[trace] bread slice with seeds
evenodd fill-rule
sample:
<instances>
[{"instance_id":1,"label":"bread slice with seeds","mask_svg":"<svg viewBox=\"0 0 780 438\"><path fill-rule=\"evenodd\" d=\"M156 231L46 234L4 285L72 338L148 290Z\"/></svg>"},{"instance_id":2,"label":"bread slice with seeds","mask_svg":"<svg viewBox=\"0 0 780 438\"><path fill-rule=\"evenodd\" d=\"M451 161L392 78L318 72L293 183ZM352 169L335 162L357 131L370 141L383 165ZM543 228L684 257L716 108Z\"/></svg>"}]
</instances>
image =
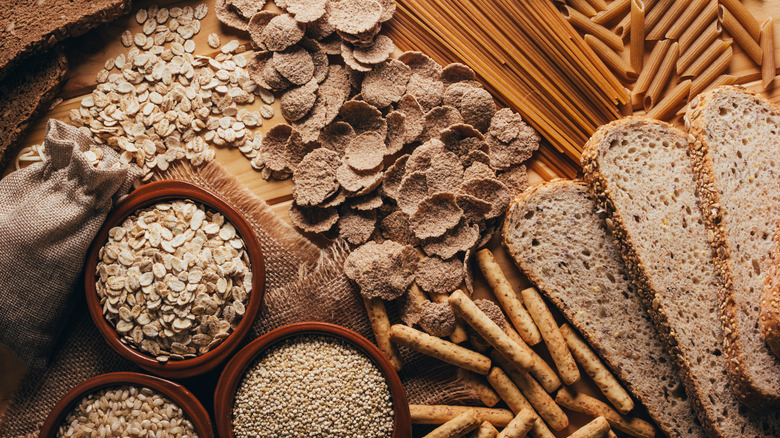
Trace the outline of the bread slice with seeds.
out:
<instances>
[{"instance_id":1,"label":"bread slice with seeds","mask_svg":"<svg viewBox=\"0 0 780 438\"><path fill-rule=\"evenodd\" d=\"M587 143L582 157L585 179L598 206L607 213L607 222L613 229L613 237L634 280L651 304L649 309L658 330L675 357L684 384L708 436L719 437L780 437L780 411L764 414L753 412L739 402L727 373L722 350L723 332L720 321L719 298L723 284L713 259L704 219L700 210L692 162L688 149L692 136L666 123L637 117L630 117L601 127Z\"/></svg>"},{"instance_id":2,"label":"bread slice with seeds","mask_svg":"<svg viewBox=\"0 0 780 438\"><path fill-rule=\"evenodd\" d=\"M741 402L757 410L765 410L780 406L780 360L771 352L761 334L759 324L759 304L764 282L771 265L772 238L780 213L780 109L759 95L740 87L729 86L714 89L691 102L686 117L689 130L697 138L691 149L696 179L701 194L705 221L714 245L720 250L715 254L716 265L728 284L721 308L726 336L724 344L729 373Z\"/></svg>"},{"instance_id":3,"label":"bread slice with seeds","mask_svg":"<svg viewBox=\"0 0 780 438\"><path fill-rule=\"evenodd\" d=\"M672 358L667 351L630 278L602 214L598 210L584 183L567 180L555 180L534 186L519 195L510 206L503 225L503 243L517 265L578 330L635 398L645 406L650 416L668 437L706 437L691 403L687 397Z\"/></svg>"}]
</instances>

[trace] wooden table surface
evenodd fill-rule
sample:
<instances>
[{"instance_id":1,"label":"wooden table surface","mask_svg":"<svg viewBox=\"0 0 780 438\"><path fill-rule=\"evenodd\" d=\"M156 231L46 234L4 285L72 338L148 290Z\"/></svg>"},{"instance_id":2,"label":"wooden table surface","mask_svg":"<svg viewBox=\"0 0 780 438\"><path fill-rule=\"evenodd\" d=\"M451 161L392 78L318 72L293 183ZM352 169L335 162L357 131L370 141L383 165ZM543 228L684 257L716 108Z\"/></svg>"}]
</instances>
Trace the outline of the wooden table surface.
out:
<instances>
[{"instance_id":1,"label":"wooden table surface","mask_svg":"<svg viewBox=\"0 0 780 438\"><path fill-rule=\"evenodd\" d=\"M67 51L71 65L69 78L59 96L64 100L48 111L35 123L30 132L23 141L24 146L43 143L46 120L52 117L69 123L68 113L71 109L78 108L82 97L90 93L96 85L95 75L103 68L104 61L128 50L119 41L121 33L126 29L136 32L141 30L135 19L135 11L155 3L167 7L199 4L203 1L142 0L135 1L131 13L115 21L69 43ZM291 202L292 183L289 179L284 181L265 181L251 167L248 160L236 149L217 148L216 159L226 167L241 183L267 202L280 217L289 222L287 211ZM214 0L205 0L209 7L209 13L201 23L201 30L194 38L196 45L196 54L213 56L219 51L208 47L206 40L209 33L218 33L223 45L232 39L248 44L248 34L227 27L218 22L213 8ZM13 355L0 345L0 413L4 411L26 372L25 368ZM780 102L780 84L766 90L761 90L758 69L739 48L735 48L730 74L738 76L738 82L752 89L763 91L775 102ZM511 261L498 240L494 239L489 246L494 252L505 272L517 291L527 286L528 282ZM760 21L769 16L780 17L780 1L745 0L744 3ZM532 184L562 176L533 158L529 164L529 180ZM477 269L475 273L476 281L475 296L491 298L492 294ZM277 99L273 106L277 115L272 119L265 121L259 131L265 132L277 123L283 122ZM588 420L584 417L572 415L572 426L556 435L566 436ZM591 382L583 382L579 388L595 396L600 396ZM780 60L780 26L775 26L777 51L776 58ZM262 103L259 98L254 104L241 107L257 110ZM14 169L12 163L4 174ZM540 348L539 352L549 358ZM266 8L275 8L272 4Z\"/></svg>"}]
</instances>

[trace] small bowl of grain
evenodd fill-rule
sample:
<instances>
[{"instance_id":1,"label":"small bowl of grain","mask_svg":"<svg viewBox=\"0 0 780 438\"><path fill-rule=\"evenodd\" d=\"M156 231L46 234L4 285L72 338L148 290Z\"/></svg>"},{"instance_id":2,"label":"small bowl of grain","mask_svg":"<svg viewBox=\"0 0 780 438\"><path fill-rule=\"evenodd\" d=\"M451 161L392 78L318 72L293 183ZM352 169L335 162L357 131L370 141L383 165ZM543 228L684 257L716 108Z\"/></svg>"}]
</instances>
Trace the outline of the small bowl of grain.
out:
<instances>
[{"instance_id":1,"label":"small bowl of grain","mask_svg":"<svg viewBox=\"0 0 780 438\"><path fill-rule=\"evenodd\" d=\"M265 270L260 244L247 220L234 208L217 194L189 182L170 180L148 184L132 192L112 210L94 241L87 256L85 282L87 305L93 320L104 338L116 352L149 372L168 378L178 379L202 374L218 366L236 349L248 333L259 312L263 295Z\"/></svg>"},{"instance_id":2,"label":"small bowl of grain","mask_svg":"<svg viewBox=\"0 0 780 438\"><path fill-rule=\"evenodd\" d=\"M159 436L165 432L169 436L181 436L207 438L214 438L212 425L208 413L193 394L181 385L160 378L133 372L117 372L100 375L84 381L66 394L55 406L46 419L39 433L40 438L95 436Z\"/></svg>"},{"instance_id":3,"label":"small bowl of grain","mask_svg":"<svg viewBox=\"0 0 780 438\"><path fill-rule=\"evenodd\" d=\"M283 326L256 339L234 356L222 372L215 391L214 404L218 435L224 438L262 436L304 436L402 438L411 437L411 418L405 393L399 377L390 363L375 345L355 332L337 325L317 322L305 322Z\"/></svg>"}]
</instances>

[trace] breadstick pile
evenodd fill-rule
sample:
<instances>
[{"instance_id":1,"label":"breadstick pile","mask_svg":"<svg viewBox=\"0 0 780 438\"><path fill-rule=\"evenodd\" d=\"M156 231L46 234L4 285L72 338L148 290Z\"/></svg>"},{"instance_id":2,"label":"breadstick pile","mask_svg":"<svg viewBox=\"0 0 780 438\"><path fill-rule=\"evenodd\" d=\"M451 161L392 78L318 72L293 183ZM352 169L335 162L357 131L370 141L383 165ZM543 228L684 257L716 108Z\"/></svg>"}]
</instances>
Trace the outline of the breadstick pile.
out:
<instances>
[{"instance_id":1,"label":"breadstick pile","mask_svg":"<svg viewBox=\"0 0 780 438\"><path fill-rule=\"evenodd\" d=\"M613 437L612 428L637 437L655 436L655 426L631 415L635 405L629 394L582 338L567 324L559 326L540 293L534 288L527 288L519 292L514 289L490 250L484 249L474 254L483 276L491 287L498 303L487 306L457 288L450 293L426 294L412 282L407 295L404 323L391 325L382 300L364 300L379 347L398 370L403 366L399 347L408 348L459 368L459 380L471 389L484 406L409 405L413 424L439 425L425 437L518 437L553 438L555 433L568 429L571 423L564 409L594 417L592 421L573 433L571 437ZM448 307L452 313L447 321L457 322L462 334L452 324L449 331L434 335L414 312L431 304ZM583 373L593 381L608 403L575 391L570 386L580 381ZM550 366L531 346L541 347L543 343L555 367ZM676 42L667 44L666 50L677 46Z\"/></svg>"},{"instance_id":2,"label":"breadstick pile","mask_svg":"<svg viewBox=\"0 0 780 438\"><path fill-rule=\"evenodd\" d=\"M614 0L608 4L603 1L568 0L559 8L564 18L583 35L587 44L631 91L635 107L625 108L624 115L633 114L635 110L644 110L648 117L666 120L674 116L681 107L702 92L716 87L735 83L738 78L728 74L733 54L732 40L760 69L762 84L765 89L771 85L776 75L776 65L774 57L774 35L772 17L760 24L739 0ZM747 82L756 78L746 77L738 79ZM627 44L628 56L623 56ZM649 48L649 57L644 56Z\"/></svg>"}]
</instances>

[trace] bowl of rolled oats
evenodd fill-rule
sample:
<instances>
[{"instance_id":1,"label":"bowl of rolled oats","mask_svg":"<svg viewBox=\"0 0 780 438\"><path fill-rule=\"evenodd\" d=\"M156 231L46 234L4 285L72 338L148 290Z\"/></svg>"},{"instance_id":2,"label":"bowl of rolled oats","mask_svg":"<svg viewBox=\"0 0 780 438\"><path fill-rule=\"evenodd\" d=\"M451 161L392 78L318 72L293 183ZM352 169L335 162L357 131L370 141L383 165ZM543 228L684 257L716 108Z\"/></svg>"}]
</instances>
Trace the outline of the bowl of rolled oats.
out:
<instances>
[{"instance_id":1,"label":"bowl of rolled oats","mask_svg":"<svg viewBox=\"0 0 780 438\"><path fill-rule=\"evenodd\" d=\"M358 333L337 325L318 322L304 322L283 326L254 340L234 356L222 372L215 391L214 404L218 435L225 438L263 436L297 436L399 438L411 437L411 419L405 392L398 375L391 364L376 346Z\"/></svg>"},{"instance_id":2,"label":"bowl of rolled oats","mask_svg":"<svg viewBox=\"0 0 780 438\"><path fill-rule=\"evenodd\" d=\"M238 211L216 194L189 182L170 180L144 185L131 193L111 212L92 245L86 263L85 287L88 307L93 320L104 338L116 352L150 372L167 378L185 378L205 373L220 364L233 352L248 333L259 312L263 295L265 270L260 245L249 224Z\"/></svg>"},{"instance_id":3,"label":"bowl of rolled oats","mask_svg":"<svg viewBox=\"0 0 780 438\"><path fill-rule=\"evenodd\" d=\"M106 437L159 436L213 438L214 434L210 418L206 410L192 393L182 386L164 379L134 372L117 372L100 375L84 381L66 394L55 406L46 419L39 433L40 438L96 436Z\"/></svg>"}]
</instances>

